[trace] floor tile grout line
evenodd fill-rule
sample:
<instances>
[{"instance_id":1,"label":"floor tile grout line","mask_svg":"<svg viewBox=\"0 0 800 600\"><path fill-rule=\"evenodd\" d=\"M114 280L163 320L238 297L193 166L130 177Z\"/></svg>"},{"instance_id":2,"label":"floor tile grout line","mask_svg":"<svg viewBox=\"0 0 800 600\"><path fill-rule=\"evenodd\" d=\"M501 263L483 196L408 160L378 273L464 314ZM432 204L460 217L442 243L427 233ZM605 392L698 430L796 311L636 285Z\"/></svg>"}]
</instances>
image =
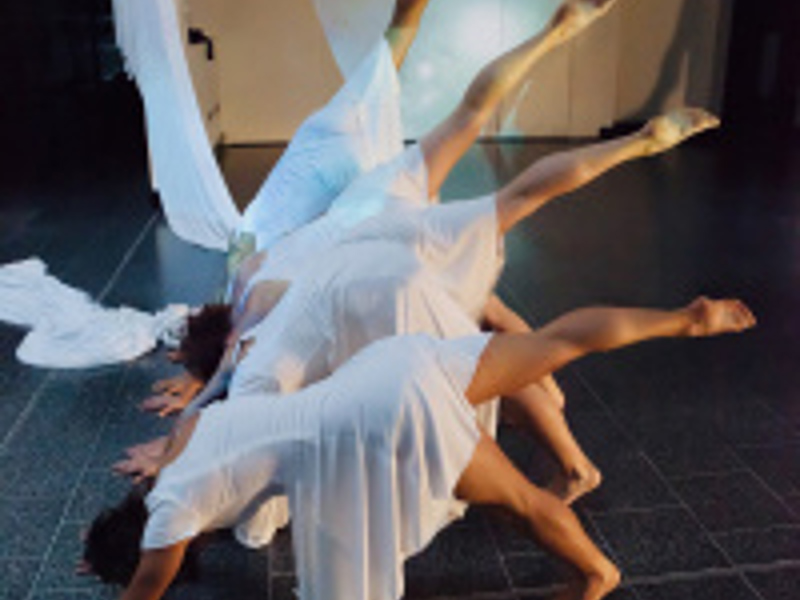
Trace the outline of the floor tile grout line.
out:
<instances>
[{"instance_id":1,"label":"floor tile grout line","mask_svg":"<svg viewBox=\"0 0 800 600\"><path fill-rule=\"evenodd\" d=\"M699 518L678 493L670 481L661 471L645 451L641 449L639 453L642 457L655 472L657 476L667 488L672 496L678 499L679 503L691 516L707 537L734 569L745 584L760 600L765 600L759 592L737 567L729 555L702 523ZM627 429L619 420L615 413L594 388L579 368L575 368L576 377L602 407L605 413L620 430L628 441L632 442L638 450L638 443L632 439ZM766 485L764 481L752 472L744 462L735 447L733 447L734 457L743 466L742 471L750 471L759 481L762 485ZM795 514L781 498L780 504L793 515ZM504 286L516 301L516 295L509 286ZM594 525L592 515L588 512L587 516ZM775 491L768 487L769 492L774 495ZM609 543L601 533L602 538ZM595 528L599 530L595 523Z\"/></svg>"},{"instance_id":2,"label":"floor tile grout line","mask_svg":"<svg viewBox=\"0 0 800 600\"><path fill-rule=\"evenodd\" d=\"M717 477L736 474L739 473L746 473L747 469L743 466L738 466L740 467L718 470L702 471L692 472L675 476L663 475L672 482L682 482L693 479L700 478ZM740 457L736 456L737 461L740 461Z\"/></svg>"},{"instance_id":3,"label":"floor tile grout line","mask_svg":"<svg viewBox=\"0 0 800 600\"><path fill-rule=\"evenodd\" d=\"M670 494L679 501L679 505L683 507L712 544L721 554L728 563L737 573L740 578L759 600L766 600L736 566L735 562L714 537L701 521L697 515L680 495L670 481L662 472L646 452L641 451L640 455L646 462L666 487ZM626 428L622 426L614 412L592 386L580 370L577 370L577 376L595 398L608 412L608 416L616 426L620 428L626 438L630 439ZM737 454L735 458L741 463L741 459Z\"/></svg>"},{"instance_id":4,"label":"floor tile grout line","mask_svg":"<svg viewBox=\"0 0 800 600\"><path fill-rule=\"evenodd\" d=\"M795 530L800 532L800 523L795 523L793 524L777 524L762 528L752 527L736 528L716 533L713 535L722 536L736 534L763 533L772 532L779 530Z\"/></svg>"},{"instance_id":5,"label":"floor tile grout line","mask_svg":"<svg viewBox=\"0 0 800 600\"><path fill-rule=\"evenodd\" d=\"M800 524L800 521L796 520L800 517L785 500L784 498L765 481L757 471L748 465L734 448L738 460L740 460L744 465L744 471L749 474L761 484L764 489L780 504L783 509L795 519L795 523Z\"/></svg>"},{"instance_id":6,"label":"floor tile grout line","mask_svg":"<svg viewBox=\"0 0 800 600\"><path fill-rule=\"evenodd\" d=\"M664 476L660 469L657 467L649 457L645 455L645 459L654 470L657 475L668 488L672 494L678 497L684 508L706 536L714 547L718 550L725 559L731 565L748 588L761 600L766 600L762 595L745 576L743 572L725 549L717 540L690 506L678 493L677 491Z\"/></svg>"},{"instance_id":7,"label":"floor tile grout line","mask_svg":"<svg viewBox=\"0 0 800 600\"><path fill-rule=\"evenodd\" d=\"M4 454L7 450L8 446L14 439L19 431L24 425L32 412L35 408L45 389L56 376L56 371L53 370L45 376L42 381L31 394L31 397L24 409L20 413L12 426L8 431L0 444L0 453Z\"/></svg>"},{"instance_id":8,"label":"floor tile grout line","mask_svg":"<svg viewBox=\"0 0 800 600\"><path fill-rule=\"evenodd\" d=\"M104 416L102 425L98 429L91 447L92 452L87 452L87 456L75 479L75 483L67 497L60 516L47 547L40 560L39 567L31 582L28 592L25 596L26 600L31 600L37 591L37 587L42 578L57 541L68 520L67 516L72 507L81 483L91 464L93 454L100 442L109 420L111 412L109 407ZM126 366L120 376L115 395L119 394L125 383L130 367Z\"/></svg>"},{"instance_id":9,"label":"floor tile grout line","mask_svg":"<svg viewBox=\"0 0 800 600\"><path fill-rule=\"evenodd\" d=\"M489 525L484 518L484 526L488 532L493 544L495 550L498 556L502 572L509 590L513 591L515 588L510 572L506 563L506 554L501 551L494 528Z\"/></svg>"},{"instance_id":10,"label":"floor tile grout line","mask_svg":"<svg viewBox=\"0 0 800 600\"><path fill-rule=\"evenodd\" d=\"M98 302L102 302L117 283L123 271L128 265L150 231L153 228L159 217L159 212L154 212L148 220L136 238L123 256L118 265L98 294L96 300Z\"/></svg>"}]
</instances>

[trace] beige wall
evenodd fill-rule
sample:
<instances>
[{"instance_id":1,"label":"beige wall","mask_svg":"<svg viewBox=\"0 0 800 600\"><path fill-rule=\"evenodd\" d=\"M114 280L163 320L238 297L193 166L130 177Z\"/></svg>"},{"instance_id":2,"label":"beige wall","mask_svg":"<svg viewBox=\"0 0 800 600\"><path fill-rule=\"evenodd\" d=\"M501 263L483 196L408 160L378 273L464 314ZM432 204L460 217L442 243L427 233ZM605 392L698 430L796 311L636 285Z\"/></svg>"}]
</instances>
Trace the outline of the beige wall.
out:
<instances>
[{"instance_id":1,"label":"beige wall","mask_svg":"<svg viewBox=\"0 0 800 600\"><path fill-rule=\"evenodd\" d=\"M340 85L341 79L310 0L238 0L224 3L220 0L189 0L191 20L212 34L216 41L220 91L222 126L226 143L255 143L288 140L305 117L322 104Z\"/></svg>"},{"instance_id":2,"label":"beige wall","mask_svg":"<svg viewBox=\"0 0 800 600\"><path fill-rule=\"evenodd\" d=\"M616 114L620 119L645 117L666 108L682 104L699 105L718 110L720 97L717 91L721 82L720 73L727 57L719 39L727 39L728 19L727 0L645 0L625 3L620 8L623 34L619 40L620 73L616 107Z\"/></svg>"},{"instance_id":3,"label":"beige wall","mask_svg":"<svg viewBox=\"0 0 800 600\"><path fill-rule=\"evenodd\" d=\"M613 13L581 38L543 60L517 95L509 99L486 135L589 136L617 120L644 118L669 106L685 103L717 107L727 31L727 0L623 0ZM342 81L312 0L240 0L223 4L222 0L187 0L191 6L191 20L213 34L217 43L222 126L227 143L252 143L287 140L307 114L322 105ZM409 137L417 137L450 111L480 65L543 24L558 0L538 0L533 10L529 0L432 0L417 42L403 71L404 109ZM346 65L374 39L392 7L390 0L321 0L327 27L336 36L336 56Z\"/></svg>"}]
</instances>

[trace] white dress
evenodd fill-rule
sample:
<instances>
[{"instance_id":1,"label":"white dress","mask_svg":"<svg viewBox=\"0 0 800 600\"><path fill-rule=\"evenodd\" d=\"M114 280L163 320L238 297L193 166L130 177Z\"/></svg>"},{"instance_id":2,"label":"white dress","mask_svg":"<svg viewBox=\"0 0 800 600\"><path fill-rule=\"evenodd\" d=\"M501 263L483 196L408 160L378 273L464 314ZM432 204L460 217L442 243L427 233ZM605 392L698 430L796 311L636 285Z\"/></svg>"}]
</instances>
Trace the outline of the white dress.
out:
<instances>
[{"instance_id":1,"label":"white dress","mask_svg":"<svg viewBox=\"0 0 800 600\"><path fill-rule=\"evenodd\" d=\"M237 402L240 397L270 393L290 394L328 376L360 349L377 340L401 334L425 333L446 339L479 333L477 320L495 284L503 263L502 247L498 233L494 197L479 200L381 214L359 226L293 281L287 292L270 314L243 337L255 340L235 370L229 386L229 403ZM290 514L284 498L279 498L265 505L240 538L253 546L268 543L275 531L286 524ZM486 403L477 410L479 422L491 435L497 430L497 403ZM454 514L463 513L464 506L453 502L451 509Z\"/></svg>"},{"instance_id":2,"label":"white dress","mask_svg":"<svg viewBox=\"0 0 800 600\"><path fill-rule=\"evenodd\" d=\"M423 549L452 518L453 489L473 455L480 434L473 409L464 396L488 337L481 335L446 341L421 335L390 338L367 347L329 378L290 397L253 396L211 406L204 411L184 451L160 475L146 502L150 513L142 548L159 549L215 528L245 525L268 499L282 492L288 496L293 516L292 527L301 600L395 600L403 595L403 561Z\"/></svg>"},{"instance_id":3,"label":"white dress","mask_svg":"<svg viewBox=\"0 0 800 600\"><path fill-rule=\"evenodd\" d=\"M388 336L415 333L427 333L445 339L478 332L477 323L502 268L503 257L497 224L494 197L381 215L356 228L297 277L272 312L243 336L243 340L253 340L245 356L238 364L230 382L229 397L264 393L290 393L326 377L365 345Z\"/></svg>"},{"instance_id":4,"label":"white dress","mask_svg":"<svg viewBox=\"0 0 800 600\"><path fill-rule=\"evenodd\" d=\"M419 209L429 207L427 175L424 158L419 146L414 144L394 159L356 178L331 204L325 213L271 243L259 268L249 280L240 301L244 302L251 289L260 282L271 280L292 281L358 226L375 216L414 208Z\"/></svg>"},{"instance_id":5,"label":"white dress","mask_svg":"<svg viewBox=\"0 0 800 600\"><path fill-rule=\"evenodd\" d=\"M396 70L388 44L383 37L328 104L304 122L293 137L289 146L245 212L240 230L256 234L256 246L259 250L268 249L279 239L323 214L350 183L360 175L401 155L403 151L403 135L399 104L400 88Z\"/></svg>"}]
</instances>

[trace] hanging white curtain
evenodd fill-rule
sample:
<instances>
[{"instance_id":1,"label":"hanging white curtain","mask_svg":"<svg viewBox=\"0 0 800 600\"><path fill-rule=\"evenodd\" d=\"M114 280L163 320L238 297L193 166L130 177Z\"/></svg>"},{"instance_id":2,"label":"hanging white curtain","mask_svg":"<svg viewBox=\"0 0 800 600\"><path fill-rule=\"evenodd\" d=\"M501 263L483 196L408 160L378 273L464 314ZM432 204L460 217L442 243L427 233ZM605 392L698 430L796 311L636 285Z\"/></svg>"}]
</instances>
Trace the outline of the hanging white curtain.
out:
<instances>
[{"instance_id":1,"label":"hanging white curtain","mask_svg":"<svg viewBox=\"0 0 800 600\"><path fill-rule=\"evenodd\" d=\"M240 217L209 143L193 85L182 41L182 31L175 0L113 0L117 43L123 55L128 73L136 82L144 103L146 126L154 185L159 192L169 226L179 236L187 241L209 248L224 250L230 238L237 229Z\"/></svg>"}]
</instances>

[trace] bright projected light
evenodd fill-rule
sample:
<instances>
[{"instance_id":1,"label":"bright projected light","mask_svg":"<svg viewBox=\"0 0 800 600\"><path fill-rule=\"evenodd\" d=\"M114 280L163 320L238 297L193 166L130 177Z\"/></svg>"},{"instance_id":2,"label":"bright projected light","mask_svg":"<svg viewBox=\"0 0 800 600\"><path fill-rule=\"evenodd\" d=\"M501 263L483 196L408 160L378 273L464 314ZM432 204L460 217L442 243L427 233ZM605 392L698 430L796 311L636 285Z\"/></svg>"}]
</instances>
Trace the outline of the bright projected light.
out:
<instances>
[{"instance_id":1,"label":"bright projected light","mask_svg":"<svg viewBox=\"0 0 800 600\"><path fill-rule=\"evenodd\" d=\"M413 47L403 74L404 96L404 119L409 137L419 137L428 131L453 110L471 81L481 68L500 55L538 32L547 22L561 0L439 0L430 4L425 14L423 27Z\"/></svg>"}]
</instances>

